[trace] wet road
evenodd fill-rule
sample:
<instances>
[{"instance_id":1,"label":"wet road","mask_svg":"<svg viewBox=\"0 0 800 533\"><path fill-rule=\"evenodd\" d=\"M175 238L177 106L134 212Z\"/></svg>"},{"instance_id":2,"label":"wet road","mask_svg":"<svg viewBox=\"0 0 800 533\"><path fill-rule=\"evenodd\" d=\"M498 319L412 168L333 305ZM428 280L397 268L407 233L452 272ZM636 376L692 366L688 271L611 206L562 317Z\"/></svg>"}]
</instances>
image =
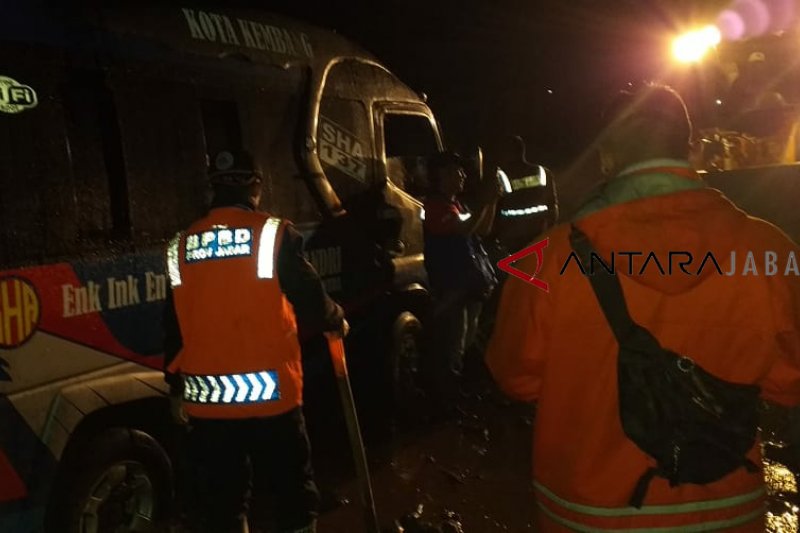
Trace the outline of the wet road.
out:
<instances>
[{"instance_id":1,"label":"wet road","mask_svg":"<svg viewBox=\"0 0 800 533\"><path fill-rule=\"evenodd\" d=\"M534 415L532 407L510 403L483 377L472 382L462 394L459 414L450 421L434 424L427 424L399 431L392 446L378 440L368 446L377 508L382 527L390 528L395 520L418 509L422 511L421 519L440 524L446 512L458 513L465 533L514 532L533 531L533 501L530 486L530 461L531 423ZM765 472L770 496L767 520L768 531L785 533L798 531L798 498L797 481L789 469L776 461L765 460ZM336 490L350 502L324 514L319 523L321 533L355 533L363 531L357 488L352 480L343 480L347 475L342 471ZM781 449L774 446L768 450L769 455L780 457ZM782 444L773 431L768 436L779 448ZM333 481L322 476L323 485Z\"/></svg>"},{"instance_id":2,"label":"wet road","mask_svg":"<svg viewBox=\"0 0 800 533\"><path fill-rule=\"evenodd\" d=\"M458 513L465 532L532 531L532 492L530 488L530 451L532 410L529 406L512 405L486 385L479 387L473 386L460 403L460 412L450 421L428 424L399 432L393 445L380 444L371 449L371 466L377 511L382 525L389 528L395 519L415 511L421 506L422 519L439 524L447 511ZM320 522L320 532L361 532L361 509L358 503L358 495L354 482L347 482L342 491L351 503L323 516Z\"/></svg>"}]
</instances>

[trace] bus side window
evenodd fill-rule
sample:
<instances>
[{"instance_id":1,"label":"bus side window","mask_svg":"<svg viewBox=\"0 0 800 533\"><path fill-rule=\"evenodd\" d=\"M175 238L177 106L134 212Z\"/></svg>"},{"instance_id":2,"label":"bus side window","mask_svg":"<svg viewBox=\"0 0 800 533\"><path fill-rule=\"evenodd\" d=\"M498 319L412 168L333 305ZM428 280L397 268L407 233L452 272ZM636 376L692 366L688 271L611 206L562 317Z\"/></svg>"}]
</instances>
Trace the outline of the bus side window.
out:
<instances>
[{"instance_id":1,"label":"bus side window","mask_svg":"<svg viewBox=\"0 0 800 533\"><path fill-rule=\"evenodd\" d=\"M116 100L127 176L131 224L134 243L146 245L165 240L200 216L205 208L207 191L205 147L200 107L193 85L154 77L144 68L129 67L126 71L113 75L111 81Z\"/></svg>"},{"instance_id":2,"label":"bus side window","mask_svg":"<svg viewBox=\"0 0 800 533\"><path fill-rule=\"evenodd\" d=\"M416 114L386 113L383 118L383 134L387 173L391 181L409 194L418 198L425 195L427 188L427 181L425 171L425 158L439 150L432 124L427 116Z\"/></svg>"},{"instance_id":3,"label":"bus side window","mask_svg":"<svg viewBox=\"0 0 800 533\"><path fill-rule=\"evenodd\" d=\"M108 198L104 191L105 171L94 150L94 136L89 125L74 119L71 78L66 73L61 56L31 46L10 44L0 49L1 75L29 88L36 96L25 108L12 113L7 108L0 112L0 266L10 267L33 263L43 263L97 248L99 244L92 238L109 229ZM88 107L80 112L82 121L90 115L91 102L86 102ZM90 191L97 184L98 190Z\"/></svg>"},{"instance_id":4,"label":"bus side window","mask_svg":"<svg viewBox=\"0 0 800 533\"><path fill-rule=\"evenodd\" d=\"M123 240L130 236L129 214L119 134L113 97L105 85L105 75L99 70L71 69L64 92L67 123L67 135L69 140L75 195L78 205L78 226L82 249L99 248L105 245L108 240Z\"/></svg>"}]
</instances>

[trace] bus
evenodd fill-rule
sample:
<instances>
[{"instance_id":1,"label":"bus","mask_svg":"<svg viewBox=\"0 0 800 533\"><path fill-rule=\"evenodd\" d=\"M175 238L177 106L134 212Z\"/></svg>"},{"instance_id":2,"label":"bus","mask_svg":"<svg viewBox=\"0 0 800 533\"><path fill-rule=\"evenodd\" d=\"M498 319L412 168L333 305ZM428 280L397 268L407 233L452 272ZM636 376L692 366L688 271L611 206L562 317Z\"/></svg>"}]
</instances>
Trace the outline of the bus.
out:
<instances>
[{"instance_id":1,"label":"bus","mask_svg":"<svg viewBox=\"0 0 800 533\"><path fill-rule=\"evenodd\" d=\"M424 97L405 85L375 58L338 34L262 11L176 7L128 9L40 7L37 2L9 2L0 21L0 532L64 531L68 532L143 531L163 522L172 511L175 457L162 372L161 314L167 291L163 253L168 239L202 214L208 201L207 154L233 147L248 149L266 173L262 208L293 221L305 238L305 252L319 272L329 293L345 307L353 328L349 344L370 346L370 357L349 359L352 366L368 365L371 378L397 405L414 387L420 318L428 299L422 253L421 200L426 185L419 161L443 148L439 126ZM323 365L307 362L307 380L324 371Z\"/></svg>"}]
</instances>

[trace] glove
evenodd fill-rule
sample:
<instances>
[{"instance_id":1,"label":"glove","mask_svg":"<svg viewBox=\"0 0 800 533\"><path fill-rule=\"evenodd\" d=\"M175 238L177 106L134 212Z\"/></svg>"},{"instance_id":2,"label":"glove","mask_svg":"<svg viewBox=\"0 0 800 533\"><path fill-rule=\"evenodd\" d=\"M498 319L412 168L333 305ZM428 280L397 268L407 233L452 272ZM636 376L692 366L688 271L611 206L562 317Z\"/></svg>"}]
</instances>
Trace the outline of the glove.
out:
<instances>
[{"instance_id":1,"label":"glove","mask_svg":"<svg viewBox=\"0 0 800 533\"><path fill-rule=\"evenodd\" d=\"M327 339L340 339L345 337L349 333L350 329L349 325L346 319L342 319L342 323L340 329L336 331L327 331L323 333Z\"/></svg>"},{"instance_id":2,"label":"glove","mask_svg":"<svg viewBox=\"0 0 800 533\"><path fill-rule=\"evenodd\" d=\"M189 420L183 408L183 401L182 394L171 391L169 395L170 409L170 413L173 420L176 424L183 426L188 424Z\"/></svg>"}]
</instances>

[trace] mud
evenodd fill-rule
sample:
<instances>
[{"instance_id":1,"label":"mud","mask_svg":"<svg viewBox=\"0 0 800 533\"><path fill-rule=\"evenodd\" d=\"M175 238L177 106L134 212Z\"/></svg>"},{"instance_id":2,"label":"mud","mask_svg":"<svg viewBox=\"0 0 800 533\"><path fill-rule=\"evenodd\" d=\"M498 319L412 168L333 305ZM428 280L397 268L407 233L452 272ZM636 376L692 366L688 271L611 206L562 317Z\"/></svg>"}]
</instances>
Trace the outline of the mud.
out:
<instances>
[{"instance_id":1,"label":"mud","mask_svg":"<svg viewBox=\"0 0 800 533\"><path fill-rule=\"evenodd\" d=\"M393 444L374 442L368 446L375 498L379 519L385 531L412 533L426 531L459 531L459 524L465 533L514 532L533 531L533 494L530 486L532 421L535 414L533 407L509 402L483 377L469 383L462 395L457 413L449 420L437 423L426 423L399 429L392 440ZM766 445L765 473L769 496L767 520L768 532L785 533L798 531L798 489L795 474L778 460L791 455L776 420L784 420L781 413L771 412L772 428L765 432ZM357 489L353 479L336 482L339 495L348 499L349 503L324 514L319 521L320 533L354 533L364 531Z\"/></svg>"}]
</instances>

